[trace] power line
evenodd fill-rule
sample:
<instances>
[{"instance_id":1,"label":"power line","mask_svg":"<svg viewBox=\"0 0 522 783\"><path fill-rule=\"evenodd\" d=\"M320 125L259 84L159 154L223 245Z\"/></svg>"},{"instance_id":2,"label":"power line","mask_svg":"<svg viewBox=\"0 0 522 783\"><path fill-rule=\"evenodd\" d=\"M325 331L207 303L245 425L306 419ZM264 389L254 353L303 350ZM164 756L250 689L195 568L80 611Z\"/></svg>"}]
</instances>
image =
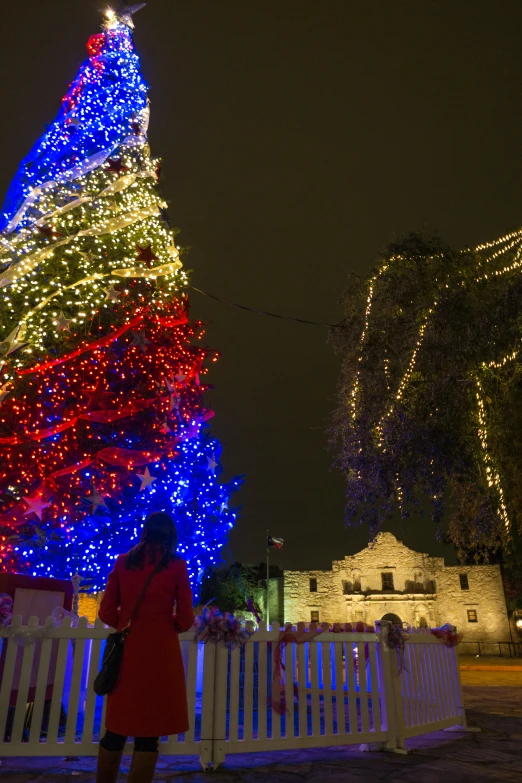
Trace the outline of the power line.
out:
<instances>
[{"instance_id":1,"label":"power line","mask_svg":"<svg viewBox=\"0 0 522 783\"><path fill-rule=\"evenodd\" d=\"M226 300L195 287L191 285L191 289L205 296L214 300L242 310L258 314L283 320L312 325L334 328L342 328L342 324L334 324L303 319L285 316L266 311L253 308L230 301Z\"/></svg>"}]
</instances>

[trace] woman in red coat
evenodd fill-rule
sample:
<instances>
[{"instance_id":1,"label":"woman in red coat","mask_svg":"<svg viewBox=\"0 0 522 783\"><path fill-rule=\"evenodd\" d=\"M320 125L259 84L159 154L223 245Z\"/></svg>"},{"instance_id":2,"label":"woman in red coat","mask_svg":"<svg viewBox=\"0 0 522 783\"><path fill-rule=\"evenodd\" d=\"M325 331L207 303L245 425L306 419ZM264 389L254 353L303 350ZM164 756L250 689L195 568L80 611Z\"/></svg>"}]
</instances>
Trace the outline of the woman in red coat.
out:
<instances>
[{"instance_id":1,"label":"woman in red coat","mask_svg":"<svg viewBox=\"0 0 522 783\"><path fill-rule=\"evenodd\" d=\"M123 659L117 684L107 698L106 733L100 742L96 783L116 783L123 751L128 736L134 737L135 741L128 783L149 783L153 778L158 755L159 737L188 731L189 725L184 670L178 634L190 629L194 621L191 592L186 563L176 556L177 533L173 519L166 512L155 512L146 519L140 544L126 554L118 556L114 569L110 574L99 612L100 620L121 632L129 622L141 590L151 573L159 566L146 591L125 641ZM174 603L177 611L173 616Z\"/></svg>"}]
</instances>

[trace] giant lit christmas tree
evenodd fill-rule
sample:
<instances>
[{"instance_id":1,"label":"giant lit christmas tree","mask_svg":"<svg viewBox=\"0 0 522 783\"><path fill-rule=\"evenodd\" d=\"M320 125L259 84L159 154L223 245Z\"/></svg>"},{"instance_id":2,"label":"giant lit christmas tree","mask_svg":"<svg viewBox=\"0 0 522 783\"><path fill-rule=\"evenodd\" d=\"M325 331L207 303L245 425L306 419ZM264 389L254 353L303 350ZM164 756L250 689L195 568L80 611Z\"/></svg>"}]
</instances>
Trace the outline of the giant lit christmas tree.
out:
<instances>
[{"instance_id":1,"label":"giant lit christmas tree","mask_svg":"<svg viewBox=\"0 0 522 783\"><path fill-rule=\"evenodd\" d=\"M164 509L174 513L180 535L179 551L187 560L195 588L204 569L214 562L236 515L228 508L228 499L238 482L223 484L218 480L220 445L207 434L204 423L213 415L203 405L205 360L215 361L217 355L202 346L203 325L189 321L185 276L162 198L156 189L161 164L151 157L147 139L149 104L132 38L132 14L142 6L124 7L116 12L108 9L102 32L89 38L87 59L67 93L58 116L21 165L9 191L0 224L0 518L0 569L67 578L76 571L90 578L91 590L101 589L117 555L137 542L143 520L150 511Z\"/></svg>"}]
</instances>

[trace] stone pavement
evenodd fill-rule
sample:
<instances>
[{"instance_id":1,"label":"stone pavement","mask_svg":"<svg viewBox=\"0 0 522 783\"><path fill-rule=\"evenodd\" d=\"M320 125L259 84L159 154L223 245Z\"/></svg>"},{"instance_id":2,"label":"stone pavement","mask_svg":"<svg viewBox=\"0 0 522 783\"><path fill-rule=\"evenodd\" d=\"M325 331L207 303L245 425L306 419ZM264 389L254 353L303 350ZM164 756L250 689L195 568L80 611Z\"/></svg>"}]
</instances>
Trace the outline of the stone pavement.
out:
<instances>
[{"instance_id":1,"label":"stone pavement","mask_svg":"<svg viewBox=\"0 0 522 783\"><path fill-rule=\"evenodd\" d=\"M461 671L466 670L499 670L501 671L505 669L522 671L522 658L518 657L498 656L459 656L459 662Z\"/></svg>"},{"instance_id":2,"label":"stone pavement","mask_svg":"<svg viewBox=\"0 0 522 783\"><path fill-rule=\"evenodd\" d=\"M481 733L439 732L409 741L410 755L404 756L381 752L361 752L357 747L349 748L291 751L229 756L224 766L215 773L202 773L195 758L160 758L155 780L176 783L209 783L209 774L216 783L370 783L492 783L522 783L522 675L515 673L518 679L507 686L498 684L493 678L498 673L482 672L465 672L465 676L490 675L487 684L464 684L464 697L468 712L468 722L482 729ZM47 759L4 759L0 768L0 783L94 783L95 759L76 759L68 762L62 758ZM130 758L123 761L121 781L126 781Z\"/></svg>"}]
</instances>

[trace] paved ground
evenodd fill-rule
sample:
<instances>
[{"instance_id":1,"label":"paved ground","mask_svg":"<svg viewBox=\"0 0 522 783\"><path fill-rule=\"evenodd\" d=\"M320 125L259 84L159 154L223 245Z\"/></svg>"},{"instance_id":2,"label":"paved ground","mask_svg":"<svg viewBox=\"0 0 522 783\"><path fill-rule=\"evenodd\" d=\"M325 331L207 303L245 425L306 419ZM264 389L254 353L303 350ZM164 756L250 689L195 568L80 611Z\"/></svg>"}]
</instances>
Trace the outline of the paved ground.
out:
<instances>
[{"instance_id":1,"label":"paved ground","mask_svg":"<svg viewBox=\"0 0 522 783\"><path fill-rule=\"evenodd\" d=\"M440 732L410 741L410 755L404 756L379 752L362 752L357 748L270 753L255 755L229 756L223 768L213 774L214 783L370 783L491 783L522 783L522 672L504 672L463 671L462 675L464 695L469 724L482 728L481 733ZM4 759L0 771L0 783L70 783L93 783L95 760L82 758L67 762L63 759ZM196 760L163 758L159 763L155 780L176 783L208 783L210 777L201 772ZM128 771L129 759L124 759L121 780L125 781Z\"/></svg>"},{"instance_id":2,"label":"paved ground","mask_svg":"<svg viewBox=\"0 0 522 783\"><path fill-rule=\"evenodd\" d=\"M496 656L460 656L460 666L461 670L472 669L488 669L497 670L510 669L522 671L522 658L518 657Z\"/></svg>"}]
</instances>

